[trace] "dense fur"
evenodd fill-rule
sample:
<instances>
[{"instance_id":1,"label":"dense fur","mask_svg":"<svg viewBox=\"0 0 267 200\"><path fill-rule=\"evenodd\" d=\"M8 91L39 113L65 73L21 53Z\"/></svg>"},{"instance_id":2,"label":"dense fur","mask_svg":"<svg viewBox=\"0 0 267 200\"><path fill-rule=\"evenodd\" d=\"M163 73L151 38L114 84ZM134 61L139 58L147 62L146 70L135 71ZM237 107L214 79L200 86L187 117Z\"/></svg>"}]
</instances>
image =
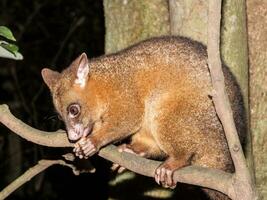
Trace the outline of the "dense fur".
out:
<instances>
[{"instance_id":1,"label":"dense fur","mask_svg":"<svg viewBox=\"0 0 267 200\"><path fill-rule=\"evenodd\" d=\"M83 108L78 120L85 124L92 123L92 133L88 136L97 149L109 143L119 141L132 135L129 147L138 153L142 152L147 158L167 158L163 167L172 170L191 164L230 171L234 170L222 126L216 114L212 100L210 96L212 89L210 76L207 64L207 56L206 47L189 39L181 37L162 37L147 40L115 54L103 56L89 61L90 71L88 80L83 89L73 82L77 77L77 65L79 58L74 61L71 66L62 72L55 82L48 84L52 92L54 103L58 111L66 120L66 107L73 102L78 102ZM227 91L230 98L235 120L239 133L244 131L243 104L239 89L229 70L224 65L223 69L225 77ZM51 77L44 77L46 81Z\"/></svg>"}]
</instances>

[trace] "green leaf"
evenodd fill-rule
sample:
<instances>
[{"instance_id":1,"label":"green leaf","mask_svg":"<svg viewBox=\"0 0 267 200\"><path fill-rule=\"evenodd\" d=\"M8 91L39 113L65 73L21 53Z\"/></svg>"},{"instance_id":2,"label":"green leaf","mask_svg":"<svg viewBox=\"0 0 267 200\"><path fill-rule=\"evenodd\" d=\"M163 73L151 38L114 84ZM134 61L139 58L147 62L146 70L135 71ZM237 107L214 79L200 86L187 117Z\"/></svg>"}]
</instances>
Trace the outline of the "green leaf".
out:
<instances>
[{"instance_id":1,"label":"green leaf","mask_svg":"<svg viewBox=\"0 0 267 200\"><path fill-rule=\"evenodd\" d=\"M18 52L13 53L0 46L0 57L12 59L17 60L22 60L23 58L23 56Z\"/></svg>"},{"instance_id":2,"label":"green leaf","mask_svg":"<svg viewBox=\"0 0 267 200\"><path fill-rule=\"evenodd\" d=\"M19 49L17 45L8 43L0 43L0 47L1 46L7 50L13 53L14 55L17 51L18 52Z\"/></svg>"},{"instance_id":3,"label":"green leaf","mask_svg":"<svg viewBox=\"0 0 267 200\"><path fill-rule=\"evenodd\" d=\"M0 36L2 36L6 38L7 39L14 41L16 41L15 37L13 35L10 29L4 26L0 26Z\"/></svg>"}]
</instances>

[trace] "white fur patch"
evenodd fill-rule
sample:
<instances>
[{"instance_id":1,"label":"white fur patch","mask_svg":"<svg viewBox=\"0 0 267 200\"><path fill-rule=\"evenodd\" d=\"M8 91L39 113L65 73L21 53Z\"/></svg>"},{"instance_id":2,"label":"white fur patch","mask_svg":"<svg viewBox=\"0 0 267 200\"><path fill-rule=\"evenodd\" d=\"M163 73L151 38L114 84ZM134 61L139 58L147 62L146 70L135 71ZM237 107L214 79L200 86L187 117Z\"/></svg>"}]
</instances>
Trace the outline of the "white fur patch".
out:
<instances>
[{"instance_id":1,"label":"white fur patch","mask_svg":"<svg viewBox=\"0 0 267 200\"><path fill-rule=\"evenodd\" d=\"M81 85L79 86L82 88L84 88L86 84L88 78L89 70L89 66L87 63L86 66L79 66L78 70L77 71L77 78L75 80L75 84Z\"/></svg>"},{"instance_id":2,"label":"white fur patch","mask_svg":"<svg viewBox=\"0 0 267 200\"><path fill-rule=\"evenodd\" d=\"M82 137L83 135L84 129L83 124L77 123L79 124L75 124L71 123L71 124L72 125L67 128L68 132L68 138L71 140L76 140Z\"/></svg>"}]
</instances>

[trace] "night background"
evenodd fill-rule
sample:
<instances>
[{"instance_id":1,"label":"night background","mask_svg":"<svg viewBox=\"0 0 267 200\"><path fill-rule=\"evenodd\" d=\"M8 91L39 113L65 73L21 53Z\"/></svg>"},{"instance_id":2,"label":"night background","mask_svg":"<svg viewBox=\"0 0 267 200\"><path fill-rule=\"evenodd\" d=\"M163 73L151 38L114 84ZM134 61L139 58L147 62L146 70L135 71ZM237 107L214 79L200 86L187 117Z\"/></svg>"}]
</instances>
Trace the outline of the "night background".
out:
<instances>
[{"instance_id":1,"label":"night background","mask_svg":"<svg viewBox=\"0 0 267 200\"><path fill-rule=\"evenodd\" d=\"M63 124L58 118L52 104L50 94L41 77L41 68L48 67L60 71L68 66L70 62L83 52L86 52L89 58L98 56L104 54L104 18L102 1L96 1L92 0L86 1L61 0L49 1L33 1L29 0L25 1L10 1L0 0L0 6L1 10L0 15L0 24L9 27L17 40L16 44L20 47L20 51L24 58L22 61L16 61L0 58L0 64L1 68L0 73L0 103L5 103L9 105L11 110L15 116L21 119L28 124L39 129L51 131L56 130L60 127L64 128ZM97 170L96 174L83 174L79 176L75 176L69 168L60 166L53 166L40 175L34 178L23 186L7 199L70 199L82 197L90 199L88 195L96 196L92 199L106 199L108 195L107 184L109 177L109 163L98 157L92 159ZM57 148L46 148L26 141L14 135L4 127L0 126L1 133L0 138L0 189L4 188L9 183L29 168L36 164L38 160L46 158L50 159L62 154L63 149Z\"/></svg>"}]
</instances>

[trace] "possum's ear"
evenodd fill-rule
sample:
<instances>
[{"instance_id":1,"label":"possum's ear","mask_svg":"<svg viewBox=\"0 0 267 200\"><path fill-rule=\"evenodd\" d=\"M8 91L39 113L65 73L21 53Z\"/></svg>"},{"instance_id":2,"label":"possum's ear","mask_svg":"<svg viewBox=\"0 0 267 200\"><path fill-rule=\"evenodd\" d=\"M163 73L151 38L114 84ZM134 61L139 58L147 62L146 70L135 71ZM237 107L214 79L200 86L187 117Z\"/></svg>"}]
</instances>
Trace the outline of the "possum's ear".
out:
<instances>
[{"instance_id":1,"label":"possum's ear","mask_svg":"<svg viewBox=\"0 0 267 200\"><path fill-rule=\"evenodd\" d=\"M59 80L60 76L60 73L56 71L50 70L52 69L45 68L44 69L43 68L41 72L42 76L42 77L44 81L49 88L51 91L55 83Z\"/></svg>"},{"instance_id":2,"label":"possum's ear","mask_svg":"<svg viewBox=\"0 0 267 200\"><path fill-rule=\"evenodd\" d=\"M87 82L90 70L90 67L89 67L87 55L84 53L83 53L75 60L76 68L77 68L76 75L75 83L79 85L80 85L81 88L84 88Z\"/></svg>"}]
</instances>

